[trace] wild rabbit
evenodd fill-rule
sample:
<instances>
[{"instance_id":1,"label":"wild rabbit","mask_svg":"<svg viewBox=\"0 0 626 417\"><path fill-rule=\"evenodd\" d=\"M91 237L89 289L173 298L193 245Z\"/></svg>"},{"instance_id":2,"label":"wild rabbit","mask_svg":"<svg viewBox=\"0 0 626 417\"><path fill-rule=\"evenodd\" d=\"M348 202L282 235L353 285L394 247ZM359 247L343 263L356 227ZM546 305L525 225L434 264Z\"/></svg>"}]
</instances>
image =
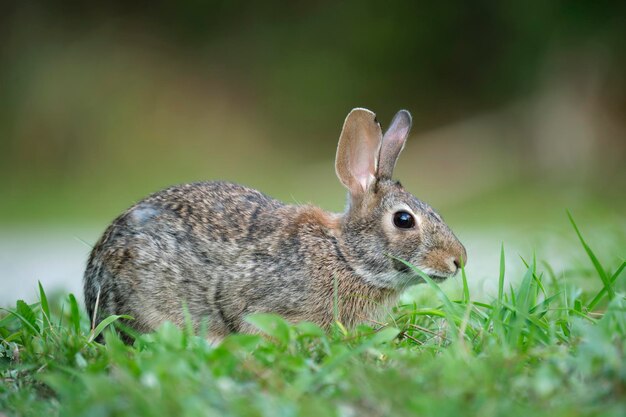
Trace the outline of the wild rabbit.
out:
<instances>
[{"instance_id":1,"label":"wild rabbit","mask_svg":"<svg viewBox=\"0 0 626 417\"><path fill-rule=\"evenodd\" d=\"M338 303L338 320L348 327L375 317L382 307L394 301L403 289L424 280L398 259L406 260L438 281L454 275L467 260L464 247L434 210L405 190L399 182L392 180L392 172L410 131L412 116L405 110L398 111L384 136L373 112L357 107L345 119L336 154L336 174L349 193L346 211L340 214L330 213L313 206L286 205L253 189L227 182L204 182L173 186L150 196L131 207L110 225L92 250L84 276L85 303L94 323L111 314L127 314L135 318L125 323L140 332L149 332L167 320L179 325L184 323L183 302L196 326L207 317L210 337L218 340L231 332L255 332L254 328L243 319L249 314L262 312L277 313L292 322L309 320L327 328L334 320L335 284Z\"/></svg>"}]
</instances>

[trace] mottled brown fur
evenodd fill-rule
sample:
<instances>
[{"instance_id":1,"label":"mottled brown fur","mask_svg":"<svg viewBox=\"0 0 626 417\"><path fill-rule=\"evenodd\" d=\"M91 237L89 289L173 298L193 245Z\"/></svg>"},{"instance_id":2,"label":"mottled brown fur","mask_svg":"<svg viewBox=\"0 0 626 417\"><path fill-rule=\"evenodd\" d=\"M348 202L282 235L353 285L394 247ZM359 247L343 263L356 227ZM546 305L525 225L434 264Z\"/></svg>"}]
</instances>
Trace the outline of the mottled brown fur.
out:
<instances>
[{"instance_id":1,"label":"mottled brown fur","mask_svg":"<svg viewBox=\"0 0 626 417\"><path fill-rule=\"evenodd\" d=\"M182 325L184 303L197 326L204 317L208 319L210 337L219 339L232 332L254 332L253 328L243 319L249 314L263 312L278 313L293 322L309 320L327 328L333 321L335 293L337 287L339 320L346 326L352 326L383 311L406 286L419 283L420 278L395 259L402 258L416 265L435 278L444 278L455 273L460 260L465 261L465 250L439 216L428 206L410 194L389 177L410 128L408 112L399 112L384 138L372 112L355 108L347 118L340 139L336 170L350 197L346 212L341 214L328 213L316 207L286 205L255 190L227 182L206 182L175 186L153 194L130 208L112 223L95 246L89 258L84 280L85 302L90 315L96 322L110 314L129 314L135 319L126 323L141 332L151 331L166 320ZM409 210L419 222L412 230L398 230L393 223L393 213L398 210ZM378 167L379 147L387 165ZM94 308L99 297L97 318Z\"/></svg>"}]
</instances>

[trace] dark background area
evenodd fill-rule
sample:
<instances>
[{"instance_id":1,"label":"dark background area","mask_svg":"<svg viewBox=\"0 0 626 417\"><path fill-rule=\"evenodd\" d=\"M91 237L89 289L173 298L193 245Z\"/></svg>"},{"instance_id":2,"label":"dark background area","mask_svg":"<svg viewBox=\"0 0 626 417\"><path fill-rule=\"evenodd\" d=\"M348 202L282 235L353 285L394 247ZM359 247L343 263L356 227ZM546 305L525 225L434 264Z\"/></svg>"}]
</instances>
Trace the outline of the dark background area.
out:
<instances>
[{"instance_id":1,"label":"dark background area","mask_svg":"<svg viewBox=\"0 0 626 417\"><path fill-rule=\"evenodd\" d=\"M415 136L496 112L495 120L485 122L499 130L475 137L457 128L431 150L428 160L420 160L418 139L412 139L413 164L419 187L432 188L435 196L455 182L475 180L469 189L485 192L504 183L551 178L554 174L569 185L610 182L623 185L624 128L626 109L626 23L624 2L550 1L401 2L343 1L246 2L232 1L136 2L23 1L4 4L0 29L0 190L4 196L0 212L4 223L16 222L105 219L147 193L172 183L219 177L246 182L283 198L293 195L333 202L341 188L333 188L330 196L307 193L319 171L321 184L332 181L332 159L342 120L352 107L367 107L377 112L384 125L400 107L413 112ZM536 134L529 112L559 112L560 108L542 108L535 98L554 88L572 96L561 101L589 117L590 133L570 147L566 127L546 140L558 143L546 160L545 137ZM582 148L571 157L559 154L559 147ZM507 178L481 188L481 177ZM302 167L325 165L305 175ZM291 182L290 178L312 176L309 181ZM605 192L614 194L615 186L607 186Z\"/></svg>"}]
</instances>

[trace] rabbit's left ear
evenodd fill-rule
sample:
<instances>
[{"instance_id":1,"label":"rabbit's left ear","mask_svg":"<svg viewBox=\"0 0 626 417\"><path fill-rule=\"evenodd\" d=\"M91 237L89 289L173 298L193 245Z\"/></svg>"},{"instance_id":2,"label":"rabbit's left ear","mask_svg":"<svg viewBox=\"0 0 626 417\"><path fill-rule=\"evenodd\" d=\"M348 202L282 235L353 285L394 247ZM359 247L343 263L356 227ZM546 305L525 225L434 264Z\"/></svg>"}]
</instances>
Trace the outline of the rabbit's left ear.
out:
<instances>
[{"instance_id":1,"label":"rabbit's left ear","mask_svg":"<svg viewBox=\"0 0 626 417\"><path fill-rule=\"evenodd\" d=\"M374 113L366 109L360 108L355 108L346 117L340 137L337 150L335 167L337 175L353 197L363 195L376 180L377 162L382 136L382 132Z\"/></svg>"},{"instance_id":2,"label":"rabbit's left ear","mask_svg":"<svg viewBox=\"0 0 626 417\"><path fill-rule=\"evenodd\" d=\"M377 174L377 178L382 179L391 179L398 157L402 150L405 144L411 128L412 122L412 118L409 112L405 110L400 110L394 117L389 128L384 135L380 151Z\"/></svg>"}]
</instances>

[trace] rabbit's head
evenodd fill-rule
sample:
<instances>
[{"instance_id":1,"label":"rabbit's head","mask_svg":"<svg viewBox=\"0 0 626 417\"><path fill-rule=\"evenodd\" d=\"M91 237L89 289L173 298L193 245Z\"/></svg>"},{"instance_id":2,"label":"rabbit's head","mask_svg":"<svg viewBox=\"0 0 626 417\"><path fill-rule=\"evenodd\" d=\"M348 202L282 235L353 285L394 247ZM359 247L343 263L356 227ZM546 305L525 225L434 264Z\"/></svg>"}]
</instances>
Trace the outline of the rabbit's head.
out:
<instances>
[{"instance_id":1,"label":"rabbit's head","mask_svg":"<svg viewBox=\"0 0 626 417\"><path fill-rule=\"evenodd\" d=\"M373 112L358 108L351 111L345 120L339 141L336 158L336 174L349 192L348 207L342 219L342 239L346 252L350 254L348 262L355 271L372 285L388 288L399 288L422 281L418 274L398 259L411 263L435 280L443 280L457 273L461 266L467 262L467 255L464 247L438 214L429 206L406 191L400 183L391 178L398 157L404 146L411 127L411 115L403 109L396 114L384 136Z\"/></svg>"}]
</instances>

